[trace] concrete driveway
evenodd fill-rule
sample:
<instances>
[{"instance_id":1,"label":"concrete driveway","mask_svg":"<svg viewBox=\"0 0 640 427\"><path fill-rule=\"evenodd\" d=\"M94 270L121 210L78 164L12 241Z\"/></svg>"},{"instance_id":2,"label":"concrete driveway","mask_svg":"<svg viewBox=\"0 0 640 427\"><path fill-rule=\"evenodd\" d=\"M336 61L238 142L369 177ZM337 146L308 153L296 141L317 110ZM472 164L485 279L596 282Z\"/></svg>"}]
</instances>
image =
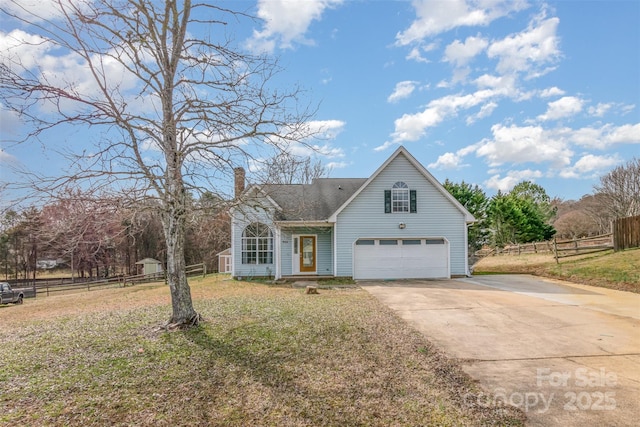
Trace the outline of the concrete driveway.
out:
<instances>
[{"instance_id":1,"label":"concrete driveway","mask_svg":"<svg viewBox=\"0 0 640 427\"><path fill-rule=\"evenodd\" d=\"M515 405L527 412L528 426L634 426L640 423L640 295L636 294L542 279L524 275L496 275L450 280L438 280L359 283L362 287L396 312L452 357L459 359L465 371L480 382L486 392L477 403L497 401Z\"/></svg>"}]
</instances>

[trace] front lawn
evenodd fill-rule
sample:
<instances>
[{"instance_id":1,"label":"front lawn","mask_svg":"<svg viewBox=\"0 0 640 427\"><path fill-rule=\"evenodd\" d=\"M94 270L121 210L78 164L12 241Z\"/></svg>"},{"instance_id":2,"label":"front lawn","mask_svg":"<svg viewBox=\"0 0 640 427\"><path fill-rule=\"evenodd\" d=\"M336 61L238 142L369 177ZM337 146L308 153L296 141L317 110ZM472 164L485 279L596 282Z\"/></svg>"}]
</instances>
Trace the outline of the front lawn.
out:
<instances>
[{"instance_id":1,"label":"front lawn","mask_svg":"<svg viewBox=\"0 0 640 427\"><path fill-rule=\"evenodd\" d=\"M358 289L321 289L319 295L304 295L304 290L225 280L223 275L192 281L192 292L196 307L207 321L200 327L187 331L165 332L159 327L170 315L168 291L164 285L148 285L26 300L23 306L0 307L0 425L65 426L114 425L166 426L391 426L462 425L522 425L522 414L515 409L470 406L479 390L462 370L421 336L365 292Z\"/></svg>"},{"instance_id":2,"label":"front lawn","mask_svg":"<svg viewBox=\"0 0 640 427\"><path fill-rule=\"evenodd\" d=\"M561 258L557 264L552 254L539 255L533 254L493 256L484 258L477 262L474 267L474 274L513 273L525 273L571 281L577 283L631 292L640 293L640 249L636 248L617 252L609 251L592 254L587 254L574 257Z\"/></svg>"}]
</instances>

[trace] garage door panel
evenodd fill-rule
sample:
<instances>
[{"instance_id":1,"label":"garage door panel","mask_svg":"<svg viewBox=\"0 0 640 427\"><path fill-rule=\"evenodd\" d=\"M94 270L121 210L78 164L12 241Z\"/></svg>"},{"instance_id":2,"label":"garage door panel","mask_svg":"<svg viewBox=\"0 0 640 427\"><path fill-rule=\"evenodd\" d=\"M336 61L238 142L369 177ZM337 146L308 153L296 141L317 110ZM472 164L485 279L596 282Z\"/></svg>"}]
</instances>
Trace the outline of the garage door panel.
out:
<instances>
[{"instance_id":1,"label":"garage door panel","mask_svg":"<svg viewBox=\"0 0 640 427\"><path fill-rule=\"evenodd\" d=\"M382 279L437 278L449 277L449 244L442 238L416 239L398 239L396 244L389 244L391 239L368 239L369 243L374 242L374 244L356 244L354 251L354 278L359 279Z\"/></svg>"}]
</instances>

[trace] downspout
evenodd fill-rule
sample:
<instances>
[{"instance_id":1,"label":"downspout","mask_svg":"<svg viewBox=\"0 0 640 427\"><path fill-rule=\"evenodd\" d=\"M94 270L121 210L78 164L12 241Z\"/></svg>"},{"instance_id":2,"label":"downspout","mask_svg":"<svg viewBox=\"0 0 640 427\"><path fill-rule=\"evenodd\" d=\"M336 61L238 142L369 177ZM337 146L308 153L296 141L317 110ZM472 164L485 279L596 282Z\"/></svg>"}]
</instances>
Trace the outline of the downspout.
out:
<instances>
[{"instance_id":1,"label":"downspout","mask_svg":"<svg viewBox=\"0 0 640 427\"><path fill-rule=\"evenodd\" d=\"M278 281L281 277L281 249L280 251L281 245L281 229L278 225L274 224L276 232L276 238L274 244L274 250L276 258L276 269L274 279Z\"/></svg>"}]
</instances>

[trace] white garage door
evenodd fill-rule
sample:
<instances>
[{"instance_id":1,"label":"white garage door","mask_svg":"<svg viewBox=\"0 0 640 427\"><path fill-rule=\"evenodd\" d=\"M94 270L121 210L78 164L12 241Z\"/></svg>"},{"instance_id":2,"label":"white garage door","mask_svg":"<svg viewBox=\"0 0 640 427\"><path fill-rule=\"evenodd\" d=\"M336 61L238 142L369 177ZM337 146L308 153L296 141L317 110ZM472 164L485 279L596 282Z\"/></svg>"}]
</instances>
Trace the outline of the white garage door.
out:
<instances>
[{"instance_id":1,"label":"white garage door","mask_svg":"<svg viewBox=\"0 0 640 427\"><path fill-rule=\"evenodd\" d=\"M410 239L359 239L354 245L354 279L399 279L422 278L449 278L449 245L447 240L443 238L414 238Z\"/></svg>"}]
</instances>

